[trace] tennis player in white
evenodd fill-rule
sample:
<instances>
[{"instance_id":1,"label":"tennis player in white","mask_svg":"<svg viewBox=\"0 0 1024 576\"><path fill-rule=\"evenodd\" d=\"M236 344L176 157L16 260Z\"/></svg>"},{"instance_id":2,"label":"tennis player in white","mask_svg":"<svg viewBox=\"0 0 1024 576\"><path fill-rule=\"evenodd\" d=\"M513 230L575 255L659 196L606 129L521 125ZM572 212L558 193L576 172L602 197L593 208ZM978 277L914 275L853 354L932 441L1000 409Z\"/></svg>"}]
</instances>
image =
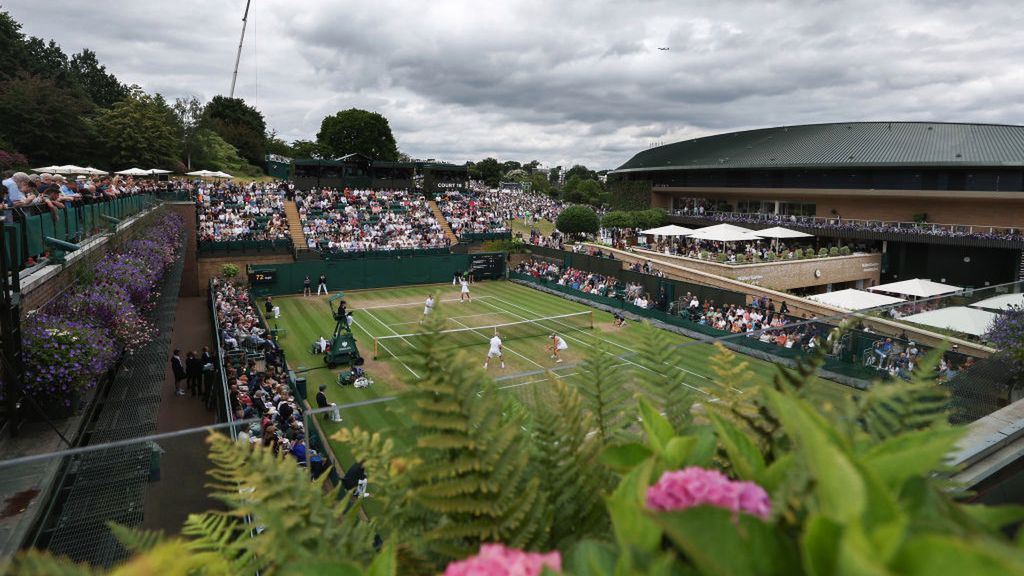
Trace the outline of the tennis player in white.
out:
<instances>
[{"instance_id":1,"label":"tennis player in white","mask_svg":"<svg viewBox=\"0 0 1024 576\"><path fill-rule=\"evenodd\" d=\"M484 368L487 369L491 358L498 358L501 364L501 368L505 369L502 353L503 346L502 341L497 331L495 331L494 335L490 340L490 347L484 364Z\"/></svg>"},{"instance_id":2,"label":"tennis player in white","mask_svg":"<svg viewBox=\"0 0 1024 576\"><path fill-rule=\"evenodd\" d=\"M470 294L469 283L467 279L464 276L461 282L461 286L460 303L467 301L471 302L471 298Z\"/></svg>"},{"instance_id":3,"label":"tennis player in white","mask_svg":"<svg viewBox=\"0 0 1024 576\"><path fill-rule=\"evenodd\" d=\"M562 359L560 356L561 351L566 350L568 346L564 339L553 332L550 337L552 342L548 349L551 353L551 358L555 359L556 363L561 363Z\"/></svg>"},{"instance_id":4,"label":"tennis player in white","mask_svg":"<svg viewBox=\"0 0 1024 576\"><path fill-rule=\"evenodd\" d=\"M432 294L427 296L424 304L423 317L421 320L421 323L432 313L434 305L434 300Z\"/></svg>"}]
</instances>

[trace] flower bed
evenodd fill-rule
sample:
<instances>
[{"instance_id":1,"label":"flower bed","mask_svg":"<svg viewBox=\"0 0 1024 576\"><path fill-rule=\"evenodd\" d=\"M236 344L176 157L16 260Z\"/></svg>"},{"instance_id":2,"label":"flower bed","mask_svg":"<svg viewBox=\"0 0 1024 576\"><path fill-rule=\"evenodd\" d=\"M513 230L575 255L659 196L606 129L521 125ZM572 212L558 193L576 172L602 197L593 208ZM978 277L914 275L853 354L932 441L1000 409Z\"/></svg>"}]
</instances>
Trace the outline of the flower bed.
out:
<instances>
[{"instance_id":1,"label":"flower bed","mask_svg":"<svg viewBox=\"0 0 1024 576\"><path fill-rule=\"evenodd\" d=\"M153 306L158 295L157 288L167 269L175 260L179 248L183 221L178 215L165 214L145 232L141 238L128 242L122 250L107 253L97 265L92 284L78 286L46 310L30 316L23 324L24 391L45 405L70 407L83 393L95 388L103 374L112 368L123 351L133 352L153 339L158 332L143 317L143 312Z\"/></svg>"}]
</instances>

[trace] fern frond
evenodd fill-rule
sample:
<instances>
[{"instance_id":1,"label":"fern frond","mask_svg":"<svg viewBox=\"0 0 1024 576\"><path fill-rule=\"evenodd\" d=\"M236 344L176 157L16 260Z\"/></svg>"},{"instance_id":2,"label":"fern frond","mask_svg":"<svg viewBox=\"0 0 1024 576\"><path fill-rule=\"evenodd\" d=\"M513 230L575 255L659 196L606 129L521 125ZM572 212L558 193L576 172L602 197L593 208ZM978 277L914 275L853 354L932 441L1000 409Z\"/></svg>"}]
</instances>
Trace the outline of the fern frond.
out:
<instances>
[{"instance_id":1,"label":"fern frond","mask_svg":"<svg viewBox=\"0 0 1024 576\"><path fill-rule=\"evenodd\" d=\"M589 350L580 370L584 377L580 379L578 390L583 400L583 404L593 416L595 429L601 444L605 446L622 439L628 426L637 420L636 403L631 401L631 393L625 381L625 373L618 365L619 360L607 348L603 341Z\"/></svg>"}]
</instances>

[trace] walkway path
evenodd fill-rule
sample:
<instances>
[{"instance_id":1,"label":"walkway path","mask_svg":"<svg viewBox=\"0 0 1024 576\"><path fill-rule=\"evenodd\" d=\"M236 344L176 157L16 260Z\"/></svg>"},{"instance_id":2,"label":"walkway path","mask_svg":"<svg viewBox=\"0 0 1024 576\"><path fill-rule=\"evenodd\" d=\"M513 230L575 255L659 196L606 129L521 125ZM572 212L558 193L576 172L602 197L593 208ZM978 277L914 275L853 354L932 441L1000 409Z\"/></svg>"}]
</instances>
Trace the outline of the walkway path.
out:
<instances>
[{"instance_id":1,"label":"walkway path","mask_svg":"<svg viewBox=\"0 0 1024 576\"><path fill-rule=\"evenodd\" d=\"M306 249L308 245L303 230L302 225L296 203L292 200L287 200L284 202L285 214L287 219L291 237L294 247L298 249Z\"/></svg>"}]
</instances>

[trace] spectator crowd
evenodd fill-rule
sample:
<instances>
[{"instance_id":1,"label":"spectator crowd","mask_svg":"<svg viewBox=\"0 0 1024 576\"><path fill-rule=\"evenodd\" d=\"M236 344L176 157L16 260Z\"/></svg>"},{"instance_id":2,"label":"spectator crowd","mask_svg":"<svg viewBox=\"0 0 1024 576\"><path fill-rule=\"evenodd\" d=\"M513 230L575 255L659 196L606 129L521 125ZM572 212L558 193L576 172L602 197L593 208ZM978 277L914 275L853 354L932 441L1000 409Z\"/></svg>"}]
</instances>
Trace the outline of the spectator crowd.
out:
<instances>
[{"instance_id":1,"label":"spectator crowd","mask_svg":"<svg viewBox=\"0 0 1024 576\"><path fill-rule=\"evenodd\" d=\"M404 190L338 190L325 188L296 193L296 202L307 243L310 248L326 251L380 251L408 249L443 248L449 246L449 241L431 210L425 196Z\"/></svg>"},{"instance_id":2,"label":"spectator crowd","mask_svg":"<svg viewBox=\"0 0 1024 576\"><path fill-rule=\"evenodd\" d=\"M217 185L201 183L192 188L196 198L198 221L197 232L199 241L285 240L290 237L287 218L284 207L284 191L273 185L253 183L243 186L228 184Z\"/></svg>"}]
</instances>

